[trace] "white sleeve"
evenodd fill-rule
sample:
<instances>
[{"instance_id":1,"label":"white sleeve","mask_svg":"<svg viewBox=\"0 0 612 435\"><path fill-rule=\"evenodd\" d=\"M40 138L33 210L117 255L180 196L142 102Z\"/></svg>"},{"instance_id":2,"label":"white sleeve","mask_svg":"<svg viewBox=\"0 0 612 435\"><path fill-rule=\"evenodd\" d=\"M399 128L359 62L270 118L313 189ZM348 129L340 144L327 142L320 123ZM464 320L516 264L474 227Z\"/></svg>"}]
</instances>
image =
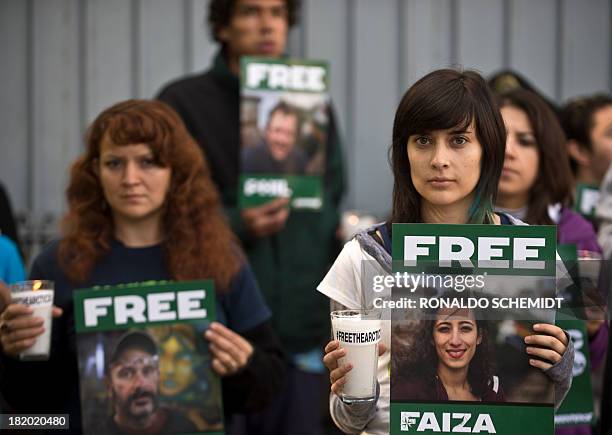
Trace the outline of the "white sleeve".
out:
<instances>
[{"instance_id":1,"label":"white sleeve","mask_svg":"<svg viewBox=\"0 0 612 435\"><path fill-rule=\"evenodd\" d=\"M326 275L316 289L331 299L351 309L358 309L362 306L361 285L361 272L363 256L364 254L361 249L357 240L353 239L345 244L343 249Z\"/></svg>"}]
</instances>

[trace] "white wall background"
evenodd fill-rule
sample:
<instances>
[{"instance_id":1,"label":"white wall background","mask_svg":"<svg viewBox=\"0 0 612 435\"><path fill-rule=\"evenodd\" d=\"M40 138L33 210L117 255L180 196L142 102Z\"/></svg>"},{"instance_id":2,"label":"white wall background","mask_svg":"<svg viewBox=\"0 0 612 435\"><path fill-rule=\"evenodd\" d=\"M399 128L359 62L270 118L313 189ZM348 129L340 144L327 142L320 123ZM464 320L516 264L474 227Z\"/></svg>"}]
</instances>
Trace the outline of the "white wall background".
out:
<instances>
[{"instance_id":1,"label":"white wall background","mask_svg":"<svg viewBox=\"0 0 612 435\"><path fill-rule=\"evenodd\" d=\"M303 0L302 23L290 34L291 55L327 59L331 64L332 93L343 133L349 185L346 207L368 210L383 217L389 209L392 183L386 152L390 139L394 111L402 93L419 77L436 68L452 65L474 68L487 75L505 66L517 69L554 100L561 102L574 95L612 90L612 8L610 0ZM0 180L7 186L17 211L31 217L30 224L39 230L46 221L51 222L64 211L64 192L69 164L81 151L84 128L99 111L117 101L132 97L151 97L167 80L206 68L216 50L203 23L208 0L0 0L0 51L3 61L0 70ZM51 223L42 229L52 233L56 227Z\"/></svg>"}]
</instances>

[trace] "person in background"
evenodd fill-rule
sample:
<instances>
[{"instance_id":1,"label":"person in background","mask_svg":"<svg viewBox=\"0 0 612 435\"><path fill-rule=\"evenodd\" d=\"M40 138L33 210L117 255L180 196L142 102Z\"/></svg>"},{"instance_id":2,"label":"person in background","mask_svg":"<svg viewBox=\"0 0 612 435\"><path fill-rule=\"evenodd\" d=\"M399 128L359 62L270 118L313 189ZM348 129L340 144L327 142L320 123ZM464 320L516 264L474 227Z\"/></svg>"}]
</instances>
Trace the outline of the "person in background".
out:
<instances>
[{"instance_id":1,"label":"person in background","mask_svg":"<svg viewBox=\"0 0 612 435\"><path fill-rule=\"evenodd\" d=\"M25 279L25 269L19 253L18 248L14 241L0 233L0 281L4 281L5 283L10 284L17 281L21 281Z\"/></svg>"},{"instance_id":2,"label":"person in background","mask_svg":"<svg viewBox=\"0 0 612 435\"><path fill-rule=\"evenodd\" d=\"M238 181L240 164L240 104L239 59L246 55L278 58L284 56L289 28L298 22L299 1L294 0L210 0L208 18L212 37L220 46L211 69L203 73L180 79L163 87L157 97L175 108L206 155L210 165L213 180L221 192L224 206L233 230L241 240L266 300L272 311L272 322L288 355L288 381L283 392L273 405L261 414L245 416L246 433L269 434L319 435L323 432L321 421L327 400L327 378L321 362L324 344L329 337L329 313L326 299L312 290L324 275L340 248L336 233L339 226L339 205L344 189L344 174L339 136L332 112L326 139L327 152L325 161L323 206L319 211L288 211L288 198L277 199L261 206L240 210L237 205Z\"/></svg>"},{"instance_id":3,"label":"person in background","mask_svg":"<svg viewBox=\"0 0 612 435\"><path fill-rule=\"evenodd\" d=\"M500 109L507 132L504 164L498 187L496 206L497 211L507 213L532 225L557 225L557 240L559 244L575 244L581 257L601 253L593 227L587 220L571 210L573 183L564 134L555 114L540 96L525 89L516 89L502 94L498 97ZM603 309L596 318L587 321L591 370L595 373L602 364L605 357L608 340L608 325L603 319ZM589 424L577 427L555 429L558 435L584 435L592 433Z\"/></svg>"},{"instance_id":4,"label":"person in background","mask_svg":"<svg viewBox=\"0 0 612 435\"><path fill-rule=\"evenodd\" d=\"M565 144L565 135L555 115L539 95L524 89L515 89L499 96L499 105L507 132L504 164L500 179L495 206L497 210L508 213L532 225L557 225L557 240L559 244L571 243L576 245L578 250L601 253L592 224L571 210L572 201L573 181Z\"/></svg>"},{"instance_id":5,"label":"person in background","mask_svg":"<svg viewBox=\"0 0 612 435\"><path fill-rule=\"evenodd\" d=\"M600 185L609 166L612 161L612 96L599 94L594 96L576 98L568 102L561 111L561 122L566 135L568 151L571 159L572 169L578 183Z\"/></svg>"},{"instance_id":6,"label":"person in background","mask_svg":"<svg viewBox=\"0 0 612 435\"><path fill-rule=\"evenodd\" d=\"M30 275L34 279L52 280L55 284L54 311L50 359L43 362L27 362L18 360L19 353L31 346L42 332L43 318L31 316L31 308L18 304L9 304L0 315L0 361L6 370L0 381L0 390L9 404L19 413L70 413L70 433L81 433L81 416L73 299L73 290L97 286L152 281L213 279L215 285L217 318L203 334L210 345L211 367L221 378L227 427L232 428L232 415L239 412L258 410L270 403L283 384L284 370L282 350L270 323L270 311L263 300L252 272L222 213L217 192L210 178L205 159L179 117L169 106L159 101L129 100L115 104L101 113L88 130L85 153L73 163L67 194L68 210L64 220L63 238L51 244L35 259Z\"/></svg>"}]
</instances>

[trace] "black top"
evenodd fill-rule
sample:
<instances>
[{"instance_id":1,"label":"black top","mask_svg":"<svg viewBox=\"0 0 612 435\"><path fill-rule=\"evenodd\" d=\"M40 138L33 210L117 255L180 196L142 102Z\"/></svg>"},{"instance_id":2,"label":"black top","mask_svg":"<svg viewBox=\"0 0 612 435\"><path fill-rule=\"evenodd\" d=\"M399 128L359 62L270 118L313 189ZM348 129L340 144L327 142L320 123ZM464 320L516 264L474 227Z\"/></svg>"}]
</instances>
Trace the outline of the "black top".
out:
<instances>
[{"instance_id":1,"label":"black top","mask_svg":"<svg viewBox=\"0 0 612 435\"><path fill-rule=\"evenodd\" d=\"M79 396L79 385L72 294L75 287L67 278L59 266L57 258L58 242L53 242L35 260L30 274L32 279L47 279L55 282L54 304L65 310L61 317L53 321L50 360L42 362L22 362L0 354L0 358L4 364L4 372L0 377L1 392L17 413L70 413L71 433L80 433L81 415ZM235 376L222 379L224 413L228 417L231 413L261 409L270 401L281 387L284 375L284 365L281 347L269 323L270 312L263 301L249 266L244 266L235 277L227 290L218 291L217 304L217 319L250 341L254 348L252 359L245 369ZM112 241L110 253L99 260L87 281L75 288L88 288L98 285L114 285L133 282L168 280L170 276L165 264L161 245L142 248L129 248L116 241Z\"/></svg>"}]
</instances>

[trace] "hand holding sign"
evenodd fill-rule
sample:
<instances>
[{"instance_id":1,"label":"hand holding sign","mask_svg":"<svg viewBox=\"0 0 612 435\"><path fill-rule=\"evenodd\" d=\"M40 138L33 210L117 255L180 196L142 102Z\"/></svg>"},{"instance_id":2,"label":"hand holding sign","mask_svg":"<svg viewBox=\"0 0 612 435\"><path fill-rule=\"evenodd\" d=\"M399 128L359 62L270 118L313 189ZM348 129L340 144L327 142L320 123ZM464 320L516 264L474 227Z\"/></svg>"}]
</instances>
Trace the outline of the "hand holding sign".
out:
<instances>
[{"instance_id":1,"label":"hand holding sign","mask_svg":"<svg viewBox=\"0 0 612 435\"><path fill-rule=\"evenodd\" d=\"M210 343L209 349L213 355L212 366L213 370L221 376L230 376L235 374L244 368L248 363L254 351L253 347L246 339L217 322L211 322L209 329L203 334Z\"/></svg>"},{"instance_id":2,"label":"hand holding sign","mask_svg":"<svg viewBox=\"0 0 612 435\"><path fill-rule=\"evenodd\" d=\"M30 307L20 304L9 304L0 316L0 343L5 354L14 357L16 357L25 350L33 346L37 337L41 335L45 330L43 326L44 321L42 317L32 315L33 311ZM62 309L53 305L52 316L55 318L62 316Z\"/></svg>"},{"instance_id":3,"label":"hand holding sign","mask_svg":"<svg viewBox=\"0 0 612 435\"><path fill-rule=\"evenodd\" d=\"M561 359L567 348L568 340L564 331L557 326L550 324L541 324L534 325L534 329L538 334L525 337L525 342L528 346L526 349L528 355L537 357L541 359L529 359L531 365L544 371L549 369Z\"/></svg>"},{"instance_id":4,"label":"hand holding sign","mask_svg":"<svg viewBox=\"0 0 612 435\"><path fill-rule=\"evenodd\" d=\"M265 237L276 233L282 230L289 215L289 211L287 207L289 203L289 198L278 198L263 205L249 208L242 210L242 218L245 225L249 231L257 237Z\"/></svg>"}]
</instances>

